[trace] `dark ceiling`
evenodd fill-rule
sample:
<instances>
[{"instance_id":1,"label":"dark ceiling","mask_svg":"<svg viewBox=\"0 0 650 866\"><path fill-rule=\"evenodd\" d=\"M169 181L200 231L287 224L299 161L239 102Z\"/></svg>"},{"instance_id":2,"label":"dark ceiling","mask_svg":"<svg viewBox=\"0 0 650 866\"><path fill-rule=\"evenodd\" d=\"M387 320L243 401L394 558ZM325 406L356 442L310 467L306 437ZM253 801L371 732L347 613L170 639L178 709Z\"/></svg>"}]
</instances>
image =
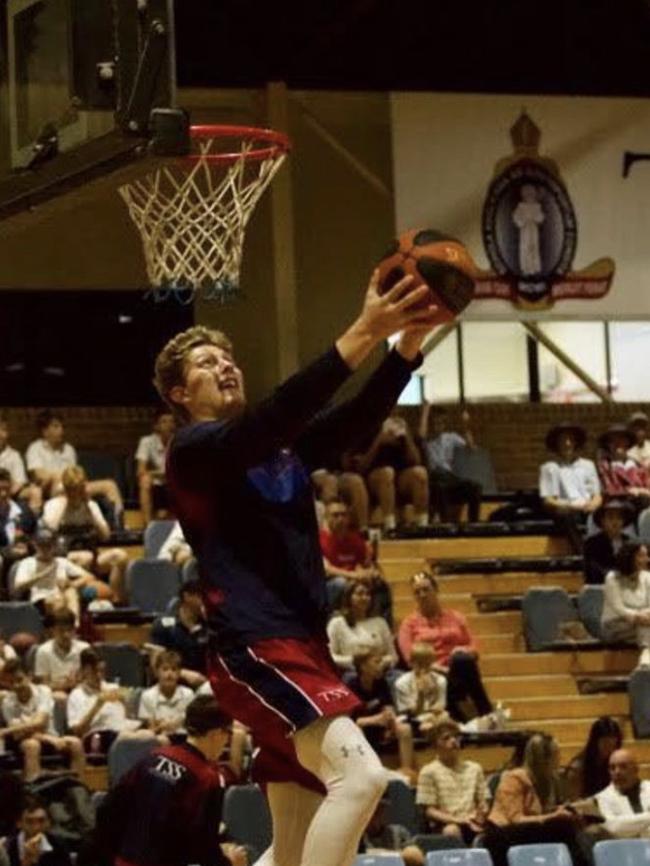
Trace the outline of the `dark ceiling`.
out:
<instances>
[{"instance_id":1,"label":"dark ceiling","mask_svg":"<svg viewBox=\"0 0 650 866\"><path fill-rule=\"evenodd\" d=\"M270 3L251 0L176 0L176 11L179 85L224 87L259 86L270 80L284 80L291 88L358 89L408 89L560 93L650 95L650 0L468 0L416 2L385 0L309 0Z\"/></svg>"}]
</instances>

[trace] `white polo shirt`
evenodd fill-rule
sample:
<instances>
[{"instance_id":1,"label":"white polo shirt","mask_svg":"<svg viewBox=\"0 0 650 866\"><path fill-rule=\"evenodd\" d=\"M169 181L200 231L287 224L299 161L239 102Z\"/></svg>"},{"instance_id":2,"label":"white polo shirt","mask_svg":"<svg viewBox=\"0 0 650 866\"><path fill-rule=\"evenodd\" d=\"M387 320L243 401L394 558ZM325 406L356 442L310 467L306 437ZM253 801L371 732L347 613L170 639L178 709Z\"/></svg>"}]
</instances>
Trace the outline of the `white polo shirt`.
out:
<instances>
[{"instance_id":1,"label":"white polo shirt","mask_svg":"<svg viewBox=\"0 0 650 866\"><path fill-rule=\"evenodd\" d=\"M12 484L20 484L21 486L27 483L27 476L23 459L19 452L7 445L4 449L0 450L0 467L8 471L11 476Z\"/></svg>"},{"instance_id":2,"label":"white polo shirt","mask_svg":"<svg viewBox=\"0 0 650 866\"><path fill-rule=\"evenodd\" d=\"M29 700L25 703L21 703L13 691L7 693L2 702L2 714L8 726L24 723L38 713L45 713L48 719L46 732L56 737L57 733L53 723L53 717L54 701L51 689L45 685L30 684L31 694Z\"/></svg>"},{"instance_id":3,"label":"white polo shirt","mask_svg":"<svg viewBox=\"0 0 650 866\"><path fill-rule=\"evenodd\" d=\"M164 696L158 684L142 692L138 713L139 718L146 721L174 721L178 722L177 732L182 733L184 729L182 724L187 706L195 696L194 692L186 686L178 685L173 695L169 699Z\"/></svg>"},{"instance_id":4,"label":"white polo shirt","mask_svg":"<svg viewBox=\"0 0 650 866\"><path fill-rule=\"evenodd\" d=\"M52 638L36 648L34 671L35 676L54 682L78 673L80 666L80 653L90 645L86 641L73 639L68 653L63 653Z\"/></svg>"},{"instance_id":5,"label":"white polo shirt","mask_svg":"<svg viewBox=\"0 0 650 866\"><path fill-rule=\"evenodd\" d=\"M75 506L71 506L66 495L58 495L45 502L43 510L43 522L47 527L56 532L79 528L85 528L101 532L106 535L110 534L110 529L98 505L94 500L90 499Z\"/></svg>"},{"instance_id":6,"label":"white polo shirt","mask_svg":"<svg viewBox=\"0 0 650 866\"><path fill-rule=\"evenodd\" d=\"M122 701L109 701L101 706L90 722L88 732L103 730L119 731L134 727L127 718L126 710ZM82 683L70 692L67 702L67 722L70 729L82 721L96 701L99 692L89 688L86 684ZM101 691L110 691L118 688L113 684L102 681L101 686Z\"/></svg>"},{"instance_id":7,"label":"white polo shirt","mask_svg":"<svg viewBox=\"0 0 650 866\"><path fill-rule=\"evenodd\" d=\"M51 473L61 474L66 468L77 465L77 455L73 446L68 443L63 443L61 447L55 449L44 439L38 439L30 444L26 452L26 462L28 471L41 470Z\"/></svg>"},{"instance_id":8,"label":"white polo shirt","mask_svg":"<svg viewBox=\"0 0 650 866\"><path fill-rule=\"evenodd\" d=\"M154 433L141 437L135 454L136 460L144 463L147 470L153 471L164 475L166 459L166 447L159 434L154 432Z\"/></svg>"},{"instance_id":9,"label":"white polo shirt","mask_svg":"<svg viewBox=\"0 0 650 866\"><path fill-rule=\"evenodd\" d=\"M57 588L56 584L57 578L64 577L75 579L84 575L84 570L64 557L55 557L51 563L43 564L34 555L20 561L16 572L15 589L18 591L34 577L39 573L39 579L30 586L30 602L35 603L50 596Z\"/></svg>"}]
</instances>

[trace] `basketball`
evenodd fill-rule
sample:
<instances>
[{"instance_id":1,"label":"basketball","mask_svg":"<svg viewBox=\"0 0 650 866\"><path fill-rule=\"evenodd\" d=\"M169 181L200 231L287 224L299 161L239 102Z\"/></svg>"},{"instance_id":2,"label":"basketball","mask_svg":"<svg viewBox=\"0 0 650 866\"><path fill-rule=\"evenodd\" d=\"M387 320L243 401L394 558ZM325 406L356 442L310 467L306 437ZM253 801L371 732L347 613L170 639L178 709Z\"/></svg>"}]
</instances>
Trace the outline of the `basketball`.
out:
<instances>
[{"instance_id":1,"label":"basketball","mask_svg":"<svg viewBox=\"0 0 650 866\"><path fill-rule=\"evenodd\" d=\"M434 320L440 323L451 321L468 306L474 295L476 266L464 245L459 241L434 229L412 229L406 231L393 241L379 264L379 292L384 294L406 275L413 275L418 283L424 282L430 288L430 294L422 303L423 308L433 302L439 307Z\"/></svg>"}]
</instances>

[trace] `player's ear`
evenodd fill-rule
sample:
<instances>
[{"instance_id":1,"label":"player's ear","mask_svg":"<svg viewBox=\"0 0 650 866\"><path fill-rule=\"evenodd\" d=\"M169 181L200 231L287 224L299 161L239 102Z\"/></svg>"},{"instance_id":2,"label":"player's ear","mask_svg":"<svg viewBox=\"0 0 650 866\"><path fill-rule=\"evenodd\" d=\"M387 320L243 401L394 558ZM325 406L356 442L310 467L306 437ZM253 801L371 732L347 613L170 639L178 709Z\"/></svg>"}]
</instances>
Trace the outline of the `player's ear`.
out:
<instances>
[{"instance_id":1,"label":"player's ear","mask_svg":"<svg viewBox=\"0 0 650 866\"><path fill-rule=\"evenodd\" d=\"M182 385L175 385L169 392L168 397L172 402L180 405L184 405L188 402L189 396L186 387Z\"/></svg>"}]
</instances>

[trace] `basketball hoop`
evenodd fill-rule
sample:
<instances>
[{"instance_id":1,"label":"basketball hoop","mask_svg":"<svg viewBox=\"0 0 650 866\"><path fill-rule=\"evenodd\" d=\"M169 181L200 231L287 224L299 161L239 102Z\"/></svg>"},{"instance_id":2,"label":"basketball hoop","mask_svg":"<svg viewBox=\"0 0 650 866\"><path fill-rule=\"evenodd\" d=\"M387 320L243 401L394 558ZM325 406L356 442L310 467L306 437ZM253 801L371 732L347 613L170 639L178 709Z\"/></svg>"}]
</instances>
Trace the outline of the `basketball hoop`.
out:
<instances>
[{"instance_id":1,"label":"basketball hoop","mask_svg":"<svg viewBox=\"0 0 650 866\"><path fill-rule=\"evenodd\" d=\"M191 149L187 156L166 160L152 172L118 189L141 236L148 277L156 300L163 300L171 294L186 303L191 302L198 290L202 291L205 299L223 302L239 295L239 279L245 228L251 213L290 149L289 139L282 133L267 129L240 126L205 125L190 127Z\"/></svg>"}]
</instances>

